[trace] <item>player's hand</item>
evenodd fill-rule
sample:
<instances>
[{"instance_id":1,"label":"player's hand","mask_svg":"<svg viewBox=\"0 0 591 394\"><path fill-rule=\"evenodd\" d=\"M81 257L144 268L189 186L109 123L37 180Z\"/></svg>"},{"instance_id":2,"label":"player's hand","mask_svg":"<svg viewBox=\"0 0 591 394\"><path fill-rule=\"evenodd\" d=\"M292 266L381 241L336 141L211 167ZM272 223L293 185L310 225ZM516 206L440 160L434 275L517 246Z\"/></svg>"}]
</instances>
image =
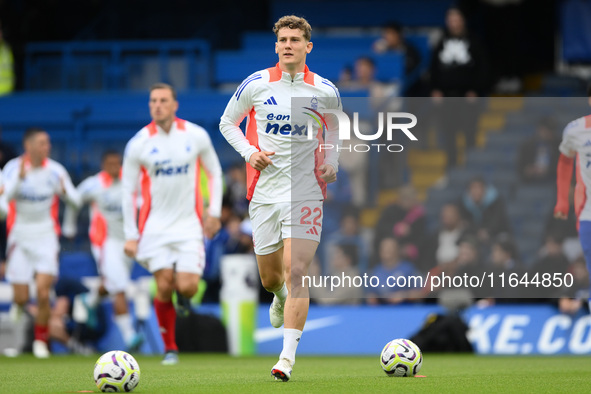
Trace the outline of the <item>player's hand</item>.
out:
<instances>
[{"instance_id":1,"label":"player's hand","mask_svg":"<svg viewBox=\"0 0 591 394\"><path fill-rule=\"evenodd\" d=\"M554 218L558 219L565 220L569 217L568 216L569 207L564 204L556 204L555 208L554 209Z\"/></svg>"},{"instance_id":2,"label":"player's hand","mask_svg":"<svg viewBox=\"0 0 591 394\"><path fill-rule=\"evenodd\" d=\"M250 164L255 170L260 171L264 170L268 165L272 165L273 163L269 157L274 155L276 152L264 151L256 152L251 155L249 162Z\"/></svg>"},{"instance_id":3,"label":"player's hand","mask_svg":"<svg viewBox=\"0 0 591 394\"><path fill-rule=\"evenodd\" d=\"M66 191L64 179L62 178L60 178L60 193L63 197L64 196L66 195Z\"/></svg>"},{"instance_id":4,"label":"player's hand","mask_svg":"<svg viewBox=\"0 0 591 394\"><path fill-rule=\"evenodd\" d=\"M21 180L25 178L27 173L26 166L26 161L28 160L28 156L27 154L23 154L21 157L20 167L19 172L19 177Z\"/></svg>"},{"instance_id":5,"label":"player's hand","mask_svg":"<svg viewBox=\"0 0 591 394\"><path fill-rule=\"evenodd\" d=\"M221 228L221 223L220 218L212 217L210 216L205 219L203 227L205 236L210 239L214 239L213 238Z\"/></svg>"},{"instance_id":6,"label":"player's hand","mask_svg":"<svg viewBox=\"0 0 591 394\"><path fill-rule=\"evenodd\" d=\"M318 167L318 168L321 173L320 178L322 179L327 183L331 183L336 181L337 179L337 175L335 169L332 165L328 164L323 164Z\"/></svg>"},{"instance_id":7,"label":"player's hand","mask_svg":"<svg viewBox=\"0 0 591 394\"><path fill-rule=\"evenodd\" d=\"M131 258L135 258L137 254L138 245L138 241L136 240L127 240L124 245L124 251L127 256Z\"/></svg>"}]
</instances>

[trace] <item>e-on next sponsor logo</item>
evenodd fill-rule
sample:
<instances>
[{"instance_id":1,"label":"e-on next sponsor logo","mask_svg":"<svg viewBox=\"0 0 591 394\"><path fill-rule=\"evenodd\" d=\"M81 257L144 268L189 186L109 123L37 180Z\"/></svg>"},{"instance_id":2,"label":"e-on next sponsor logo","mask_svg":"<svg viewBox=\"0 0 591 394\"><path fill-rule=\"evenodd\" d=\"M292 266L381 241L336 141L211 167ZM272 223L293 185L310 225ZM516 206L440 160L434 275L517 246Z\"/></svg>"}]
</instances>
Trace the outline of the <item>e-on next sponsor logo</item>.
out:
<instances>
[{"instance_id":1,"label":"e-on next sponsor logo","mask_svg":"<svg viewBox=\"0 0 591 394\"><path fill-rule=\"evenodd\" d=\"M290 124L283 124L268 122L265 129L266 134L282 135L301 136L307 136L307 129L306 125ZM276 114L271 113L267 115L267 120L272 121L272 120L279 121L290 121L290 115Z\"/></svg>"},{"instance_id":2,"label":"e-on next sponsor logo","mask_svg":"<svg viewBox=\"0 0 591 394\"><path fill-rule=\"evenodd\" d=\"M166 160L164 161L155 163L156 170L155 172L155 176L170 176L188 174L189 164L178 166L170 165L171 160Z\"/></svg>"}]
</instances>

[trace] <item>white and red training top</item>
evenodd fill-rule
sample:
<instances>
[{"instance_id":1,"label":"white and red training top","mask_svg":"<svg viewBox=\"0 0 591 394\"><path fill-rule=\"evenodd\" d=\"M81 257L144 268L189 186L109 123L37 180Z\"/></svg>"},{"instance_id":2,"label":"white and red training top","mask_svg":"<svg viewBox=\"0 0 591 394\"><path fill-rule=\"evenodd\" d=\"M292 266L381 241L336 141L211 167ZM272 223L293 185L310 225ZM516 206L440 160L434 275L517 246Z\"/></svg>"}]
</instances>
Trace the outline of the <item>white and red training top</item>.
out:
<instances>
[{"instance_id":1,"label":"white and red training top","mask_svg":"<svg viewBox=\"0 0 591 394\"><path fill-rule=\"evenodd\" d=\"M237 152L241 154L247 163L247 198L253 202L268 203L310 200L323 200L325 196L326 184L319 176L318 166L324 163L331 164L338 172L338 131L332 115L321 121L318 112L322 113L322 109L341 109L342 107L337 88L329 81L310 71L306 65L304 72L298 74L292 79L290 74L283 71L277 66L256 72L244 80L230 100L221 119L220 131ZM257 151L271 151L276 153L270 157L273 163L260 173L249 165L250 156ZM316 118L326 125L326 143L336 147L331 150L326 150L326 158L319 148L324 142L322 133ZM313 138L308 140L307 129L308 119L313 119ZM303 98L297 101L304 104L298 108L292 108L292 98ZM240 130L239 125L247 116L246 135Z\"/></svg>"},{"instance_id":2,"label":"white and red training top","mask_svg":"<svg viewBox=\"0 0 591 394\"><path fill-rule=\"evenodd\" d=\"M559 147L560 153L572 159L575 155L579 158L576 161L576 177L575 200L575 211L579 220L591 220L591 203L588 197L591 195L591 115L579 118L569 123L564 129L562 141Z\"/></svg>"},{"instance_id":3,"label":"white and red training top","mask_svg":"<svg viewBox=\"0 0 591 394\"><path fill-rule=\"evenodd\" d=\"M77 188L83 203L90 203L90 219L89 238L92 244L101 247L108 236L121 241L125 240L123 228L122 197L122 184L120 178L113 179L107 172L102 171L97 174L85 179ZM62 231L65 236L74 236L76 232L76 224L77 210L73 207L68 206L65 211Z\"/></svg>"},{"instance_id":4,"label":"white and red training top","mask_svg":"<svg viewBox=\"0 0 591 394\"><path fill-rule=\"evenodd\" d=\"M4 169L5 198L8 203L7 230L20 238L32 238L60 233L60 227L58 219L59 200L60 196L69 204L80 206L80 196L73 185L67 172L63 166L54 160L46 159L41 167L33 168L29 162L25 162L26 176L22 180L19 175L22 157L9 160Z\"/></svg>"},{"instance_id":5,"label":"white and red training top","mask_svg":"<svg viewBox=\"0 0 591 394\"><path fill-rule=\"evenodd\" d=\"M208 186L210 194L208 214L213 217L220 217L222 200L222 173L219 161L208 134L202 127L184 120L176 118L168 134L153 122L140 130L127 144L123 161L122 183L123 193L123 212L125 239L136 240L143 234L163 235L179 240L202 238L202 200L199 191L199 179L201 165L208 175ZM136 222L135 192L139 181L142 195L142 204Z\"/></svg>"}]
</instances>

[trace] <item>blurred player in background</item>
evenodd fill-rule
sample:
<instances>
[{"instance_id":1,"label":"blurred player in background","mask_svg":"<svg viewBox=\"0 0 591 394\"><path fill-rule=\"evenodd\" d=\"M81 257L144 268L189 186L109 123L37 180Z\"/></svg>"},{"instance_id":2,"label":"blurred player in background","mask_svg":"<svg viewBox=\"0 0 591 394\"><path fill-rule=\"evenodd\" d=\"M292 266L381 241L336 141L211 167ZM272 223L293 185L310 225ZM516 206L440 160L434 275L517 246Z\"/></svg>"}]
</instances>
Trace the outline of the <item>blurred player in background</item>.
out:
<instances>
[{"instance_id":1,"label":"blurred player in background","mask_svg":"<svg viewBox=\"0 0 591 394\"><path fill-rule=\"evenodd\" d=\"M122 192L120 175L122 163L121 155L115 151L108 151L103 154L102 161L102 171L97 174L86 179L77 188L83 203L90 203L90 213L91 219L89 231L92 252L98 267L98 271L102 278L102 283L98 290L92 290L85 296L85 304L94 311L98 306L102 298L110 294L114 296L114 320L121 334L128 349L132 350L138 347L142 338L135 330L128 309L128 304L125 293L129 285L133 260L124 253L125 238L123 229ZM68 206L64 216L63 235L69 237L75 237L77 230L77 208Z\"/></svg>"},{"instance_id":2,"label":"blurred player in background","mask_svg":"<svg viewBox=\"0 0 591 394\"><path fill-rule=\"evenodd\" d=\"M306 56L312 49L310 24L304 19L294 16L285 16L278 20L273 30L278 38L274 48L280 59L276 66L256 72L244 80L230 100L221 119L220 130L229 143L240 153L247 163L249 211L253 227L253 238L261 280L265 289L275 295L270 310L271 324L277 328L285 323L283 348L278 361L271 372L275 379L289 380L295 360L295 353L306 321L309 305L307 288L297 297L292 297L294 288L301 288L301 276L306 275L320 240L322 216L322 202L325 197L326 183L335 181L338 168L338 150L329 150L324 163L317 149L323 130L309 130L316 138L310 141L305 133L297 133L287 115L295 116L291 106L291 97L310 97L312 107L340 110L341 104L337 89L331 82L310 71L306 65ZM338 133L331 128L327 133L327 144L338 145ZM238 126L247 115L246 137ZM292 183L298 185L297 196L292 191ZM270 132L269 127L276 127L278 132Z\"/></svg>"},{"instance_id":3,"label":"blurred player in background","mask_svg":"<svg viewBox=\"0 0 591 394\"><path fill-rule=\"evenodd\" d=\"M588 272L591 279L591 202L588 196L591 196L591 115L575 119L564 128L562 140L559 147L560 153L557 170L557 202L554 209L554 217L560 219L567 219L569 210L569 193L575 161L576 156L576 182L574 200L575 213L577 217L577 225L579 232L579 237L585 258ZM589 105L591 106L591 85L587 91ZM588 294L589 307L591 311L591 294Z\"/></svg>"},{"instance_id":4,"label":"blurred player in background","mask_svg":"<svg viewBox=\"0 0 591 394\"><path fill-rule=\"evenodd\" d=\"M4 170L5 180L5 197L9 204L7 222L8 239L6 277L13 287L13 313L19 315L29 299L29 285L34 278L37 291L38 314L35 319L33 354L39 358L47 358L50 354L48 344L48 323L50 315L50 293L59 269L58 259L60 226L58 220L59 196L67 203L76 206L80 206L80 197L73 185L68 174L62 165L48 158L50 150L50 140L47 132L39 128L30 128L23 135L25 154L8 162Z\"/></svg>"},{"instance_id":5,"label":"blurred player in background","mask_svg":"<svg viewBox=\"0 0 591 394\"><path fill-rule=\"evenodd\" d=\"M123 211L125 240L125 253L147 267L155 277L157 288L154 304L165 348L164 365L178 364L178 349L175 338L176 311L172 302L172 292L176 290L180 305L187 306L188 300L195 294L205 263L203 235L211 239L220 228L220 221L222 198L222 173L220 163L207 132L199 126L176 117L178 106L175 90L168 84L154 84L150 90L149 108L152 122L140 130L127 144L123 162ZM205 169L209 179L209 209L207 215L202 216L202 206L199 191L199 175L201 166ZM138 179L141 187L142 203L137 220L134 200Z\"/></svg>"}]
</instances>

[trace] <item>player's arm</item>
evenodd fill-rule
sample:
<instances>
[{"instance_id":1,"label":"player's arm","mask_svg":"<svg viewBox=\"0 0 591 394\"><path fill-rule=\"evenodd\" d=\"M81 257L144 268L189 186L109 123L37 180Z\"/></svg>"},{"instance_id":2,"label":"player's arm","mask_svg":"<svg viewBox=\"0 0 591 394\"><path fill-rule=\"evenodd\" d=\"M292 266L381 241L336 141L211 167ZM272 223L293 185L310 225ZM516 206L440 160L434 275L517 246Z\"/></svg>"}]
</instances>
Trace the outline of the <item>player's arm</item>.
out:
<instances>
[{"instance_id":1,"label":"player's arm","mask_svg":"<svg viewBox=\"0 0 591 394\"><path fill-rule=\"evenodd\" d=\"M574 158L576 153L574 143L572 139L570 131L568 125L563 133L563 139L559 147L561 153L559 159L557 169L557 201L554 210L554 217L562 219L566 219L569 211L569 194L573 171L574 165Z\"/></svg>"},{"instance_id":2,"label":"player's arm","mask_svg":"<svg viewBox=\"0 0 591 394\"><path fill-rule=\"evenodd\" d=\"M24 172L24 160L21 158L20 160L16 159L9 161L6 165L4 171L4 196L7 202L13 200L16 196L21 182L24 177L24 174L21 178L21 172L25 173Z\"/></svg>"},{"instance_id":3,"label":"player's arm","mask_svg":"<svg viewBox=\"0 0 591 394\"><path fill-rule=\"evenodd\" d=\"M82 205L82 200L80 195L77 190L73 184L69 175L67 171L60 165L59 169L60 183L61 189L59 193L64 202L68 205L75 206L73 207L78 208Z\"/></svg>"},{"instance_id":4,"label":"player's arm","mask_svg":"<svg viewBox=\"0 0 591 394\"><path fill-rule=\"evenodd\" d=\"M200 153L200 162L204 169L208 177L209 201L208 214L204 224L204 232L207 237L211 239L218 232L221 227L221 222L220 222L223 192L223 182L221 165L212 143L208 135L204 132L200 146L203 147Z\"/></svg>"},{"instance_id":5,"label":"player's arm","mask_svg":"<svg viewBox=\"0 0 591 394\"><path fill-rule=\"evenodd\" d=\"M327 114L326 118L327 128L325 138L325 143L335 148L326 150L326 154L324 164L319 167L319 170L324 173L320 176L328 183L336 181L339 163L338 164L340 148L342 142L339 138L338 121L335 115L331 114ZM342 103L336 87L334 87L335 91L335 97L331 100L332 102L331 109L337 109L342 111Z\"/></svg>"},{"instance_id":6,"label":"player's arm","mask_svg":"<svg viewBox=\"0 0 591 394\"><path fill-rule=\"evenodd\" d=\"M238 88L236 92L229 101L220 122L220 130L223 136L242 157L256 169L260 171L273 162L269 158L275 152L261 152L257 146L251 145L239 126L243 119L250 113L253 108L252 91L253 93L254 83L250 76Z\"/></svg>"},{"instance_id":7,"label":"player's arm","mask_svg":"<svg viewBox=\"0 0 591 394\"><path fill-rule=\"evenodd\" d=\"M125 252L129 257L134 257L137 251L137 243L139 239L139 232L136 220L136 211L134 201L136 194L136 190L141 166L138 155L139 146L138 145L138 139L134 138L128 142L124 154L122 172L122 205L125 237L126 241L125 246Z\"/></svg>"},{"instance_id":8,"label":"player's arm","mask_svg":"<svg viewBox=\"0 0 591 394\"><path fill-rule=\"evenodd\" d=\"M77 232L77 218L82 205L86 204L93 200L93 192L96 185L92 178L87 178L77 187L77 191L81 199L81 206L77 206L67 204L65 208L62 226L62 234L68 238L73 238Z\"/></svg>"}]
</instances>

